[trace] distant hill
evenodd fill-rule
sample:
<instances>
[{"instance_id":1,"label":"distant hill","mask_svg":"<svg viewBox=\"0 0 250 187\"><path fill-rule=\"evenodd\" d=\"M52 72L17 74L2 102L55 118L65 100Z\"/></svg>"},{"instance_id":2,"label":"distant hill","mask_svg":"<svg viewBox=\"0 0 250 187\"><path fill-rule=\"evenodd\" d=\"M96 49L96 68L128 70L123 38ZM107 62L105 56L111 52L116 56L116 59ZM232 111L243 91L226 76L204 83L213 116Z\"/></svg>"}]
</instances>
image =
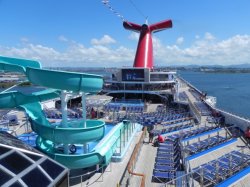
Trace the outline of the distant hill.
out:
<instances>
[{"instance_id":1,"label":"distant hill","mask_svg":"<svg viewBox=\"0 0 250 187\"><path fill-rule=\"evenodd\" d=\"M235 68L250 68L250 64L249 63L245 63L245 64L231 65L230 65L226 67Z\"/></svg>"},{"instance_id":2,"label":"distant hill","mask_svg":"<svg viewBox=\"0 0 250 187\"><path fill-rule=\"evenodd\" d=\"M215 68L218 69L216 68L221 69L229 69L233 68L240 69L246 69L244 68L249 69L250 67L250 63L243 63L245 64L229 65L225 65L227 66L221 65L214 65L216 64L212 65L180 65L172 66L170 67L174 67L178 69L183 68L188 69L192 69L207 68L211 69Z\"/></svg>"}]
</instances>

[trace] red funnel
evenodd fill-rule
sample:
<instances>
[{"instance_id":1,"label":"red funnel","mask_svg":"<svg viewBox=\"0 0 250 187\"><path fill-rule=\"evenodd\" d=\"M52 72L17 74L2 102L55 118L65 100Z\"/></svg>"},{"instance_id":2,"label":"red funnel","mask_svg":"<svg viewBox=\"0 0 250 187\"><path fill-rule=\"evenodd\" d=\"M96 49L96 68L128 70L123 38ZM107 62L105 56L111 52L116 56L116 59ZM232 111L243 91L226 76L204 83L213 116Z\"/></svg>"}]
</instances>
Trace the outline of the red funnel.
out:
<instances>
[{"instance_id":1,"label":"red funnel","mask_svg":"<svg viewBox=\"0 0 250 187\"><path fill-rule=\"evenodd\" d=\"M135 58L133 67L147 68L152 69L153 67L153 50L152 37L151 33L153 32L157 32L163 30L167 28L171 28L172 26L172 21L170 20L167 20L153 24L149 26L146 24L140 25L129 22L123 22L123 25L125 29L132 30L136 32L140 32L140 37L138 43L137 50Z\"/></svg>"}]
</instances>

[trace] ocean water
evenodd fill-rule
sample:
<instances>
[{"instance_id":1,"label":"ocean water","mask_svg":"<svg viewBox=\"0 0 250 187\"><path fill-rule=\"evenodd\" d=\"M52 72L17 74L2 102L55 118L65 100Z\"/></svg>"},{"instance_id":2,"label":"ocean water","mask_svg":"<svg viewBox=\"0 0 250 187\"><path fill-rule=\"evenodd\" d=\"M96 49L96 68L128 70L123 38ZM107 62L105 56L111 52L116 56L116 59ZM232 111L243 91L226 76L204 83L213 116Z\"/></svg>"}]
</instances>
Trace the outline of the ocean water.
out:
<instances>
[{"instance_id":1,"label":"ocean water","mask_svg":"<svg viewBox=\"0 0 250 187\"><path fill-rule=\"evenodd\" d=\"M250 118L250 73L207 73L203 72L185 71L178 71L177 73L182 77L193 85L201 91L205 91L208 95L213 96L217 98L217 102L216 107L220 108L224 110L238 115L246 118Z\"/></svg>"}]
</instances>

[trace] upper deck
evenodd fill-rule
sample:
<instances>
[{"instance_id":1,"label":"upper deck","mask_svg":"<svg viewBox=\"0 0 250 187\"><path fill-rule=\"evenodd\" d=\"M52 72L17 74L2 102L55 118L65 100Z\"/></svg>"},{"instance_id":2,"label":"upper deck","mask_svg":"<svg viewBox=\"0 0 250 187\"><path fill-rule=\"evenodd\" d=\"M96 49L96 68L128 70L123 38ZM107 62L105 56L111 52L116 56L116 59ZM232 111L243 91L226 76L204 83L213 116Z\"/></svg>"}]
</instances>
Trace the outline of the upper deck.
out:
<instances>
[{"instance_id":1,"label":"upper deck","mask_svg":"<svg viewBox=\"0 0 250 187\"><path fill-rule=\"evenodd\" d=\"M119 69L117 73L112 75L113 76L109 79L105 80L103 90L106 93L156 93L160 94L163 93L172 94L174 85L175 85L176 81L175 76L176 72L172 71L167 71L153 70L146 68L121 68L123 69Z\"/></svg>"}]
</instances>

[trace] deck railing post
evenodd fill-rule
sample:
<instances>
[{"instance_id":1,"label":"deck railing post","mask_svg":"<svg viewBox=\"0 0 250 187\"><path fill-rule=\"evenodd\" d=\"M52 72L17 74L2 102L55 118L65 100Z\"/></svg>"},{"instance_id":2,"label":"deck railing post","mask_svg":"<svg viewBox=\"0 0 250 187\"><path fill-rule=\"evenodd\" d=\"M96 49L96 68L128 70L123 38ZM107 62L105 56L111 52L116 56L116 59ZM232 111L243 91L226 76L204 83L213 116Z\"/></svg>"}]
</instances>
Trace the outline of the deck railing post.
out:
<instances>
[{"instance_id":1,"label":"deck railing post","mask_svg":"<svg viewBox=\"0 0 250 187\"><path fill-rule=\"evenodd\" d=\"M120 129L120 155L122 151L122 129Z\"/></svg>"},{"instance_id":2,"label":"deck railing post","mask_svg":"<svg viewBox=\"0 0 250 187\"><path fill-rule=\"evenodd\" d=\"M125 148L126 142L126 128L124 124L123 133L123 138L124 142L123 140L123 145Z\"/></svg>"},{"instance_id":3,"label":"deck railing post","mask_svg":"<svg viewBox=\"0 0 250 187\"><path fill-rule=\"evenodd\" d=\"M127 128L127 141L128 143L129 135L129 127L128 123L126 124Z\"/></svg>"},{"instance_id":4,"label":"deck railing post","mask_svg":"<svg viewBox=\"0 0 250 187\"><path fill-rule=\"evenodd\" d=\"M134 118L131 124L131 128L132 134L134 132L134 128L133 128L135 121L135 115Z\"/></svg>"},{"instance_id":5,"label":"deck railing post","mask_svg":"<svg viewBox=\"0 0 250 187\"><path fill-rule=\"evenodd\" d=\"M216 183L218 183L219 179L219 164L217 159L216 164Z\"/></svg>"},{"instance_id":6,"label":"deck railing post","mask_svg":"<svg viewBox=\"0 0 250 187\"><path fill-rule=\"evenodd\" d=\"M84 92L82 92L82 110L83 124L83 128L87 128L86 117L87 114L86 109L86 97ZM88 152L88 148L86 143L84 143L83 146L84 153L87 153Z\"/></svg>"},{"instance_id":7,"label":"deck railing post","mask_svg":"<svg viewBox=\"0 0 250 187\"><path fill-rule=\"evenodd\" d=\"M61 123L62 127L65 127L63 128L67 127L67 93L64 89L62 92L61 90L61 105L62 119ZM68 144L64 144L63 146L65 155L66 154L69 154L69 151Z\"/></svg>"},{"instance_id":8,"label":"deck railing post","mask_svg":"<svg viewBox=\"0 0 250 187\"><path fill-rule=\"evenodd\" d=\"M87 116L86 107L86 97L84 92L80 94L82 94L82 111L83 123L83 127L86 128L86 114Z\"/></svg>"},{"instance_id":9,"label":"deck railing post","mask_svg":"<svg viewBox=\"0 0 250 187\"><path fill-rule=\"evenodd\" d=\"M204 176L204 173L203 168L200 168L201 172L200 173L200 177L201 175L200 181L201 187L203 187L204 178L203 174Z\"/></svg>"},{"instance_id":10,"label":"deck railing post","mask_svg":"<svg viewBox=\"0 0 250 187\"><path fill-rule=\"evenodd\" d=\"M230 153L229 162L230 173L229 171L230 175L231 177L233 173L232 169L233 171L232 164L232 155Z\"/></svg>"}]
</instances>

